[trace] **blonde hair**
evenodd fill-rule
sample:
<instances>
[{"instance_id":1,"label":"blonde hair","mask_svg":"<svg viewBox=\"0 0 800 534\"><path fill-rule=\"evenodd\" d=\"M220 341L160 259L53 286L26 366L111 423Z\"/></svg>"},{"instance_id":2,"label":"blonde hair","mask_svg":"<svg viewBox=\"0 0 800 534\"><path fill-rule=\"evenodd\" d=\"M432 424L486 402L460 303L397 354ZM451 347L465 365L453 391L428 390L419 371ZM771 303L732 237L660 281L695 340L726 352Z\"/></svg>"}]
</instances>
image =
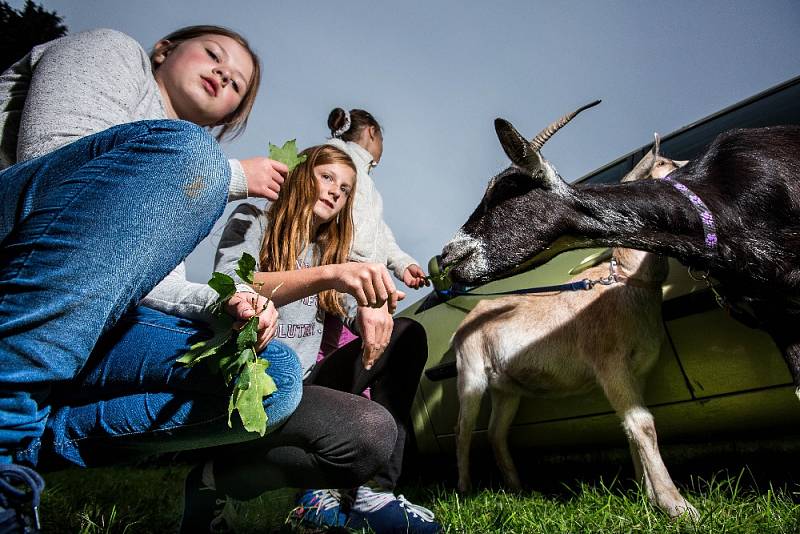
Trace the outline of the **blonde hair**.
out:
<instances>
[{"instance_id":1,"label":"blonde hair","mask_svg":"<svg viewBox=\"0 0 800 534\"><path fill-rule=\"evenodd\" d=\"M207 35L219 35L231 38L246 49L251 58L253 65L253 74L247 85L247 89L238 107L219 123L214 126L219 128L216 134L217 141L226 138L233 139L244 131L260 85L261 73L260 59L250 46L247 40L238 33L225 27L210 25L198 25L180 28L159 40L171 42L168 46L159 50L153 49L150 53L151 66L154 72L160 67L155 61L155 57L160 53L168 52L176 48L183 42Z\"/></svg>"},{"instance_id":2,"label":"blonde hair","mask_svg":"<svg viewBox=\"0 0 800 534\"><path fill-rule=\"evenodd\" d=\"M319 197L317 181L313 171L316 166L328 164L345 164L356 174L355 164L346 153L331 145L318 145L306 149L300 154L306 156L306 160L295 167L289 174L281 189L278 199L271 204L267 210L268 228L263 240L260 255L260 270L268 272L290 271L295 270L301 253L310 245L314 246L314 265L327 265L347 262L353 236L352 209L355 191L355 184L337 217L319 226L316 235L312 236L313 208ZM318 306L323 312L345 317L341 294L334 290L326 290L318 294Z\"/></svg>"}]
</instances>

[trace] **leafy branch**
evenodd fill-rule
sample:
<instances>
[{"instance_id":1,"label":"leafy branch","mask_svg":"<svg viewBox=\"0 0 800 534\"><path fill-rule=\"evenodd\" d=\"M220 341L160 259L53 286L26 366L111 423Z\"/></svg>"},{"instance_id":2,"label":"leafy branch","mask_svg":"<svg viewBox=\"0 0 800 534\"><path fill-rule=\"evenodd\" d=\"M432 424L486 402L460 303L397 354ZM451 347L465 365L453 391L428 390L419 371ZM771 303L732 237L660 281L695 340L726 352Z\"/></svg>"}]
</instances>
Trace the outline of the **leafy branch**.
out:
<instances>
[{"instance_id":1,"label":"leafy branch","mask_svg":"<svg viewBox=\"0 0 800 534\"><path fill-rule=\"evenodd\" d=\"M232 412L237 411L245 429L252 432L258 432L262 437L265 433L268 420L262 399L278 390L273 380L266 372L270 363L257 355L257 347L259 316L266 308L272 296L258 309L256 297L252 302L255 313L237 333L232 328L234 319L225 312L225 306L236 291L235 281L226 274L214 272L208 284L219 295L212 309L215 317L212 325L213 335L210 339L196 343L176 361L191 367L205 360L213 371L222 374L225 384L233 387L228 408L228 426L232 427ZM245 281L252 284L256 262L254 258L244 252L237 265L236 273ZM273 290L272 295L277 290L279 286Z\"/></svg>"}]
</instances>

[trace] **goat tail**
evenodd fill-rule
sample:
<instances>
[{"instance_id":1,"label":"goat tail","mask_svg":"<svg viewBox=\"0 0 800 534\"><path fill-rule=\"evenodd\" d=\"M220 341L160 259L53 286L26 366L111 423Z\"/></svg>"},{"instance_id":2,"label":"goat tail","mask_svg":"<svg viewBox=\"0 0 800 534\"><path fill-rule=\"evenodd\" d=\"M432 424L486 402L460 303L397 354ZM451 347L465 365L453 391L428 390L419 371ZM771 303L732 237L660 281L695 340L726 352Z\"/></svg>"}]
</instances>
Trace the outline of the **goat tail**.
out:
<instances>
[{"instance_id":1,"label":"goat tail","mask_svg":"<svg viewBox=\"0 0 800 534\"><path fill-rule=\"evenodd\" d=\"M601 102L601 100L597 100L585 105L553 122L534 137L530 144L533 149L538 152L547 141L553 135L581 112L589 108L593 107Z\"/></svg>"}]
</instances>

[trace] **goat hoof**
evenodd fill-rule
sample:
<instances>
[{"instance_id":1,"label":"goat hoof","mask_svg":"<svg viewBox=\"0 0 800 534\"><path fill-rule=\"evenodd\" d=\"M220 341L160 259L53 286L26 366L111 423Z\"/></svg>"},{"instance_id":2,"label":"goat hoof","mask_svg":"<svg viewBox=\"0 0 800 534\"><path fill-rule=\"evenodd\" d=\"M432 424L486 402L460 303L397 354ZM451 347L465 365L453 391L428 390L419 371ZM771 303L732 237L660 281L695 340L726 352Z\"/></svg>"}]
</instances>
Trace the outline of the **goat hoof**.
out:
<instances>
[{"instance_id":1,"label":"goat hoof","mask_svg":"<svg viewBox=\"0 0 800 534\"><path fill-rule=\"evenodd\" d=\"M689 502L684 500L681 504L670 507L668 513L672 520L687 519L691 520L693 522L698 522L700 518L700 514Z\"/></svg>"},{"instance_id":2,"label":"goat hoof","mask_svg":"<svg viewBox=\"0 0 800 534\"><path fill-rule=\"evenodd\" d=\"M523 490L521 482L517 479L505 479L504 482L505 488L509 491L515 493L522 493Z\"/></svg>"}]
</instances>

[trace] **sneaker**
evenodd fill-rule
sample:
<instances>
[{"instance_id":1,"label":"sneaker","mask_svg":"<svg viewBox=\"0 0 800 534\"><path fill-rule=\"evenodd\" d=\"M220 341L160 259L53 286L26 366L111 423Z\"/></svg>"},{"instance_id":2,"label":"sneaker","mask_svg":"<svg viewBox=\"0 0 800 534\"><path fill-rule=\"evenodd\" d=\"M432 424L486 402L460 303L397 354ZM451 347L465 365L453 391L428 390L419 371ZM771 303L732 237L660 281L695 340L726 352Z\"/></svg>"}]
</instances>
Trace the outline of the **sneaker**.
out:
<instances>
[{"instance_id":1,"label":"sneaker","mask_svg":"<svg viewBox=\"0 0 800 534\"><path fill-rule=\"evenodd\" d=\"M297 499L297 505L294 511L294 516L303 523L317 526L330 527L342 527L346 525L348 520L349 496L336 489L305 490Z\"/></svg>"},{"instance_id":2,"label":"sneaker","mask_svg":"<svg viewBox=\"0 0 800 534\"><path fill-rule=\"evenodd\" d=\"M187 476L184 488L184 509L179 531L182 534L214 533L218 534L232 532L233 516L233 505L225 495L218 492L203 481L204 464L200 464L191 470Z\"/></svg>"},{"instance_id":3,"label":"sneaker","mask_svg":"<svg viewBox=\"0 0 800 534\"><path fill-rule=\"evenodd\" d=\"M40 475L34 470L24 466L13 464L0 464L0 530L3 534L18 533L26 534L39 532L41 527L38 514L40 499L44 486L44 482Z\"/></svg>"},{"instance_id":4,"label":"sneaker","mask_svg":"<svg viewBox=\"0 0 800 534\"><path fill-rule=\"evenodd\" d=\"M440 524L434 520L434 514L428 509L410 502L402 495L396 496L391 492L376 491L366 486L360 486L357 491L355 500L350 513L350 520L348 527L355 529L369 528L377 534L433 534L441 532L442 528Z\"/></svg>"}]
</instances>

